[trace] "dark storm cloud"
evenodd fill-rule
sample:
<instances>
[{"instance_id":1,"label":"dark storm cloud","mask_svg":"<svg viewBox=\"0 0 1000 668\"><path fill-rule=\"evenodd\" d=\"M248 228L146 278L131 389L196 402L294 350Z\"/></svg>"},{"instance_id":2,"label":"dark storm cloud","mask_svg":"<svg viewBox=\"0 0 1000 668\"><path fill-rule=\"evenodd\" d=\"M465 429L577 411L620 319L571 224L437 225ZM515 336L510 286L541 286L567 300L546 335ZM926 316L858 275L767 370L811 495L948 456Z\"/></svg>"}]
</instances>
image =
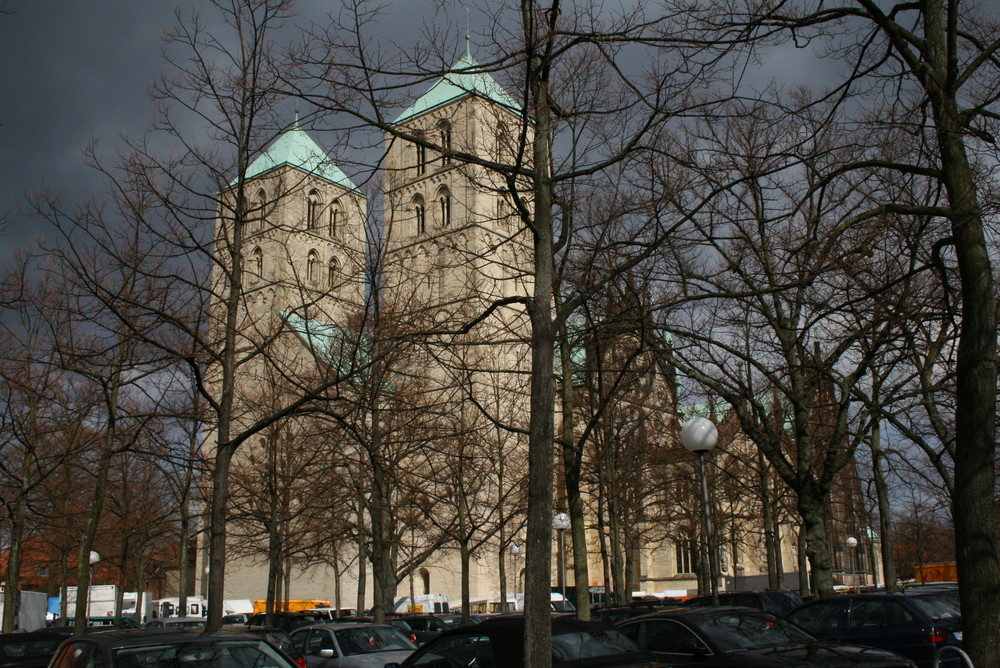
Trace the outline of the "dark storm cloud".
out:
<instances>
[{"instance_id":1,"label":"dark storm cloud","mask_svg":"<svg viewBox=\"0 0 1000 668\"><path fill-rule=\"evenodd\" d=\"M155 108L148 95L150 84L167 65L163 58L163 33L174 25L174 3L170 0L20 0L17 13L0 15L0 214L23 205L22 192L44 190L62 198L69 207L91 194L99 194L101 184L95 173L83 165L81 148L93 139L99 138L102 156L110 158L122 147L121 134L137 137L148 128ZM442 57L447 61L463 52L467 15L464 4L400 0L385 4L375 31L382 50L408 49L436 34ZM820 64L801 49L765 66L789 78L815 81ZM327 13L337 11L339 0L300 0L294 25L326 27ZM4 259L11 247L30 244L40 223L17 217L0 240L0 259ZM474 55L490 57L490 37L477 33L477 24L486 25L487 4L478 3L471 10ZM181 2L181 6L201 8L207 21L219 20L207 1ZM759 88L765 86L769 76L758 71L746 78ZM339 140L326 133L316 135L331 150Z\"/></svg>"},{"instance_id":2,"label":"dark storm cloud","mask_svg":"<svg viewBox=\"0 0 1000 668\"><path fill-rule=\"evenodd\" d=\"M23 192L44 190L62 198L70 206L91 194L98 194L102 184L94 172L83 165L81 147L99 137L102 155L110 157L122 146L121 133L136 137L148 128L155 108L148 95L150 83L168 67L162 56L164 32L174 25L174 3L169 0L21 0L15 13L0 16L0 216L24 204ZM415 38L425 19L417 2L399 2L383 16L384 38L392 42L392 26L405 26L405 38ZM18 218L0 239L0 260L11 248L32 243L38 223ZM297 25L321 24L338 3L328 0L304 0L298 4ZM180 6L201 8L209 22L216 16L208 2L183 2Z\"/></svg>"},{"instance_id":3,"label":"dark storm cloud","mask_svg":"<svg viewBox=\"0 0 1000 668\"><path fill-rule=\"evenodd\" d=\"M0 15L0 90L4 91L0 102L0 212L21 205L23 191L44 189L74 202L100 187L95 175L81 165L81 146L95 136L114 140L120 132L137 133L147 124L153 110L147 94L149 83L162 68L161 35L172 22L172 3L155 0L32 0L18 4L21 10L9 15ZM31 225L22 224L8 231L8 245L21 245L32 240Z\"/></svg>"}]
</instances>

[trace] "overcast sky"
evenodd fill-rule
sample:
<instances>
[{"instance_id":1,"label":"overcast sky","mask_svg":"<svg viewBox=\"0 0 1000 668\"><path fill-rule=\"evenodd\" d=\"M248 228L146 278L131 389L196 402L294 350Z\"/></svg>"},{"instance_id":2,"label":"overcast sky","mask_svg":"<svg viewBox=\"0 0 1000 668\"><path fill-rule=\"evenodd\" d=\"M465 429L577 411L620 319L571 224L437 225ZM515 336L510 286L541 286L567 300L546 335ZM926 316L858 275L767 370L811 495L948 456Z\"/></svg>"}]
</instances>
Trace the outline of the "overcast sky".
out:
<instances>
[{"instance_id":1,"label":"overcast sky","mask_svg":"<svg viewBox=\"0 0 1000 668\"><path fill-rule=\"evenodd\" d=\"M120 132L139 133L149 121L153 109L146 93L149 82L161 68L161 34L172 23L172 3L165 0L26 0L13 3L21 8L13 14L0 16L0 171L0 212L17 207L24 189L45 189L74 201L97 188L97 181L82 165L80 147L95 136L114 141ZM29 244L34 236L29 226L22 224L7 233L5 246Z\"/></svg>"},{"instance_id":2,"label":"overcast sky","mask_svg":"<svg viewBox=\"0 0 1000 668\"><path fill-rule=\"evenodd\" d=\"M0 159L0 215L23 204L23 191L45 189L71 203L99 190L100 182L82 163L81 147L97 137L108 154L121 146L119 134L138 136L148 127L154 110L147 93L152 80L167 67L162 57L164 32L174 24L173 0L14 0L14 14L0 14ZM32 245L38 226L18 219L0 239L1 259L12 246ZM300 2L298 22L319 21L335 4L334 0L305 0ZM415 0L396 1L399 29L413 31ZM206 1L186 0L182 6L207 6Z\"/></svg>"},{"instance_id":3,"label":"overcast sky","mask_svg":"<svg viewBox=\"0 0 1000 668\"><path fill-rule=\"evenodd\" d=\"M138 136L148 127L154 109L147 92L151 82L164 68L162 35L175 22L172 0L15 0L16 13L0 16L0 162L0 214L14 209L23 203L23 191L44 189L73 203L100 189L98 179L81 161L81 146L98 137L106 153L113 154L121 145L119 134ZM390 2L382 23L382 40L395 42L418 39L421 29L422 12L435 3L412 0ZM18 219L0 239L0 258L6 257L10 247L31 245L39 225ZM319 21L336 5L336 0L300 0L298 22ZM771 60L782 70L800 68L808 62L801 50L791 56ZM209 4L201 0L188 0L184 6ZM455 34L464 32L464 24L453 28ZM430 17L439 24L441 15ZM458 22L464 23L465 11Z\"/></svg>"}]
</instances>

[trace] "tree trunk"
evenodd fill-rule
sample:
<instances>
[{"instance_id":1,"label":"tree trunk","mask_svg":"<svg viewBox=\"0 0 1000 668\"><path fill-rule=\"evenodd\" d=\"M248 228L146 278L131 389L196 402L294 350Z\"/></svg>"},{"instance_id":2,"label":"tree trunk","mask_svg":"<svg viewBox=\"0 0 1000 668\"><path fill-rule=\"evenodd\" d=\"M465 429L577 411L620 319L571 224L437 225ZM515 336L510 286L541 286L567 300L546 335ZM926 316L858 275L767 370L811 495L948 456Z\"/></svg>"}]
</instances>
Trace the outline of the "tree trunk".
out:
<instances>
[{"instance_id":1,"label":"tree trunk","mask_svg":"<svg viewBox=\"0 0 1000 668\"><path fill-rule=\"evenodd\" d=\"M804 596L811 592L811 588L807 558L806 553L806 539L804 526L800 526L798 531L797 540L797 563L799 586L799 593Z\"/></svg>"},{"instance_id":2,"label":"tree trunk","mask_svg":"<svg viewBox=\"0 0 1000 668\"><path fill-rule=\"evenodd\" d=\"M208 616L206 620L206 632L213 633L221 628L224 594L226 546L226 527L229 493L229 473L234 449L228 445L224 445L229 438L228 423L225 432L220 429L219 435L220 441L216 451L212 476L212 500L210 508L209 528L208 601Z\"/></svg>"},{"instance_id":3,"label":"tree trunk","mask_svg":"<svg viewBox=\"0 0 1000 668\"><path fill-rule=\"evenodd\" d=\"M553 207L554 203L550 171L552 162L550 104L548 94L548 63L544 55L551 46L541 39L535 21L539 17L532 0L521 0L521 16L528 56L527 71L532 107L528 112L534 121L535 140L532 145L533 252L534 272L533 294L527 307L531 325L531 373L530 388L528 509L527 520L525 603L525 664L533 668L549 668L551 664L551 623L550 598L552 543L554 407L555 403L554 362L555 333L552 302L555 270L554 264ZM555 21L555 12L549 19Z\"/></svg>"},{"instance_id":4,"label":"tree trunk","mask_svg":"<svg viewBox=\"0 0 1000 668\"><path fill-rule=\"evenodd\" d=\"M564 323L560 328L561 410L561 442L563 450L563 472L566 497L571 525L572 559L575 590L575 604L578 620L590 621L589 580L589 568L586 538L586 515L581 489L582 449L575 439L574 415L575 406L571 349L567 328Z\"/></svg>"},{"instance_id":5,"label":"tree trunk","mask_svg":"<svg viewBox=\"0 0 1000 668\"><path fill-rule=\"evenodd\" d=\"M983 593L1000 591L995 511L996 487L996 397L997 379L996 356L997 316L991 262L972 171L964 145L965 129L956 100L956 92L944 87L953 83L956 65L949 41L954 38L953 26L946 24L946 9L942 0L932 0L923 5L930 73L927 77L927 90L934 115L942 176L952 213L951 221L962 291L961 330L957 355L956 410L956 444L953 507L962 616L965 635L964 646L977 666L1000 666L1000 634L996 634L1000 611L1000 597ZM947 12L957 12L957 6L948 8Z\"/></svg>"},{"instance_id":6,"label":"tree trunk","mask_svg":"<svg viewBox=\"0 0 1000 668\"><path fill-rule=\"evenodd\" d=\"M781 587L782 575L780 561L780 544L775 533L775 529L777 525L774 509L771 502L770 479L768 463L762 452L758 450L757 457L758 473L758 490L762 512L761 516L764 532L768 580L768 588L777 589Z\"/></svg>"},{"instance_id":7,"label":"tree trunk","mask_svg":"<svg viewBox=\"0 0 1000 668\"><path fill-rule=\"evenodd\" d=\"M77 578L78 584L73 635L82 635L87 624L89 593L92 571L90 556L93 548L99 522L102 515L113 449L114 427L112 426L106 432L97 464L97 475L93 497L84 529L78 554ZM114 424L114 417L109 420Z\"/></svg>"},{"instance_id":8,"label":"tree trunk","mask_svg":"<svg viewBox=\"0 0 1000 668\"><path fill-rule=\"evenodd\" d=\"M20 604L19 590L20 592L19 577L22 554L22 543L25 521L26 496L22 492L14 501L11 513L11 527L9 548L3 595L3 610L2 633L11 633L15 630ZM22 471L22 481L26 480Z\"/></svg>"},{"instance_id":9,"label":"tree trunk","mask_svg":"<svg viewBox=\"0 0 1000 668\"><path fill-rule=\"evenodd\" d=\"M887 592L892 593L897 590L893 548L893 533L889 490L883 469L884 455L881 449L880 440L880 425L876 422L870 441L872 456L873 473L879 516L880 535L881 539L880 548L884 585Z\"/></svg>"},{"instance_id":10,"label":"tree trunk","mask_svg":"<svg viewBox=\"0 0 1000 668\"><path fill-rule=\"evenodd\" d=\"M805 551L808 558L811 574L811 592L818 597L834 596L831 555L826 531L825 514L826 505L822 493L810 489L799 492L798 497L799 513L802 519L806 547Z\"/></svg>"}]
</instances>

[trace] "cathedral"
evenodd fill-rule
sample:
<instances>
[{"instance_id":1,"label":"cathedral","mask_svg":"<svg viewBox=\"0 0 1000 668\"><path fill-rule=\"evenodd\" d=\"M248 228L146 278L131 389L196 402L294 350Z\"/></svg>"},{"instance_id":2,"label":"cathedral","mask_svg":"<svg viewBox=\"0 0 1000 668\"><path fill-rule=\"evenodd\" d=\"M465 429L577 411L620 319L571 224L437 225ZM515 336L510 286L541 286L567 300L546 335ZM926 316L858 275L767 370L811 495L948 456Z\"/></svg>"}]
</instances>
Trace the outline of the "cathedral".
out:
<instances>
[{"instance_id":1,"label":"cathedral","mask_svg":"<svg viewBox=\"0 0 1000 668\"><path fill-rule=\"evenodd\" d=\"M378 326L392 331L385 340L419 341L407 349L404 369L391 372L380 387L409 388L415 421L403 423L398 411L384 422L400 433L417 431L428 414L447 426L447 435L438 434L432 447L462 453L445 463L411 454L394 462L412 474L427 475L427 490L416 499L388 498L383 503L412 505L418 512L397 526L394 563L413 562L397 588L397 596L441 594L455 607L461 604L464 557L470 601L482 603L521 592L522 489L526 473L529 361L527 313L514 297L532 293L532 240L516 211L530 203L527 193L488 166L530 156L531 124L525 121L518 103L467 54L394 120L385 137L380 216L372 216L372 203L298 123L282 134L245 171L251 212L242 237L244 275L240 331L247 340L270 340L282 326L294 332L282 354L283 374L269 364L245 366L236 401L245 423L271 403L273 392L294 391L294 377L322 364L349 379L360 366L357 353L373 336L358 327L378 313ZM357 452L355 460L333 465L360 478L369 470L364 457L377 457L360 446L331 441L318 421L303 421L267 431L234 460L234 506L228 544L226 599L263 599L275 575L267 562L284 553L278 589L286 599L325 599L343 607L370 607L373 597L369 582L363 598L354 598L366 576L364 544L314 542L310 555L280 551L297 532L315 533L315 519L295 508L310 504L305 496L344 503L324 511L344 526L364 524L365 503L348 502L345 497L366 497L367 491L347 489L286 462L276 462L275 443L291 441ZM638 584L649 593L688 594L698 589L690 541L661 535L653 544L638 547ZM284 479L307 485L309 490L264 496L272 481L263 473L282 467ZM730 574L760 572L759 546L731 560ZM606 572L596 538L591 553L589 589L602 591ZM444 505L452 509L453 522L444 528L420 513ZM379 420L371 410L353 413L361 431L372 431ZM281 528L275 529L274 510L279 502L288 514ZM200 552L195 581L204 579L205 554ZM354 352L350 369L342 368L348 348ZM554 562L552 582L563 580ZM262 526L256 534L240 527ZM571 567L564 576L573 587ZM219 229L220 244L229 232Z\"/></svg>"}]
</instances>

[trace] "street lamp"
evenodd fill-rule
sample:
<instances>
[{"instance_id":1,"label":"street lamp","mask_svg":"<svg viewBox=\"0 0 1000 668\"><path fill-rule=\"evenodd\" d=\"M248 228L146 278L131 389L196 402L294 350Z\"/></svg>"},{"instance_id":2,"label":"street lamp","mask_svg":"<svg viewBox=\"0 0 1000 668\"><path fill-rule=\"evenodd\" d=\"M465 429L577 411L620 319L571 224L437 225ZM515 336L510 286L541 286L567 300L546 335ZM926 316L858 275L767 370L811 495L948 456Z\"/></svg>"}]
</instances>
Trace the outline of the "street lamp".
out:
<instances>
[{"instance_id":1,"label":"street lamp","mask_svg":"<svg viewBox=\"0 0 1000 668\"><path fill-rule=\"evenodd\" d=\"M100 561L101 555L97 552L92 550L89 554L89 562L88 585L86 596L87 598L87 605L86 616L88 617L92 616L91 609L91 592L93 585L93 566Z\"/></svg>"},{"instance_id":2,"label":"street lamp","mask_svg":"<svg viewBox=\"0 0 1000 668\"><path fill-rule=\"evenodd\" d=\"M713 449L717 443L718 437L718 430L713 422L703 417L697 417L684 424L681 433L681 440L683 445L688 451L698 455L701 479L703 511L703 517L709 564L709 575L713 607L719 605L716 558L711 522L708 490L705 463L705 455Z\"/></svg>"},{"instance_id":3,"label":"street lamp","mask_svg":"<svg viewBox=\"0 0 1000 668\"><path fill-rule=\"evenodd\" d=\"M853 588L856 584L855 579L856 570L855 566L856 550L858 544L858 540L855 537L851 536L846 539L846 544L850 552L849 561L850 559L851 577L851 585Z\"/></svg>"},{"instance_id":4,"label":"street lamp","mask_svg":"<svg viewBox=\"0 0 1000 668\"><path fill-rule=\"evenodd\" d=\"M558 578L558 586L562 595L563 601L563 608L565 609L566 594L565 589L565 551L564 534L565 530L569 528L571 523L568 515L561 511L554 516L552 522L553 528L557 530L558 534L559 567Z\"/></svg>"},{"instance_id":5,"label":"street lamp","mask_svg":"<svg viewBox=\"0 0 1000 668\"><path fill-rule=\"evenodd\" d=\"M522 551L522 547L516 544L512 544L510 548L510 554L512 559L515 577L514 580L514 589L515 601L518 593L519 573L517 565L517 561ZM506 609L506 602L504 606Z\"/></svg>"}]
</instances>

